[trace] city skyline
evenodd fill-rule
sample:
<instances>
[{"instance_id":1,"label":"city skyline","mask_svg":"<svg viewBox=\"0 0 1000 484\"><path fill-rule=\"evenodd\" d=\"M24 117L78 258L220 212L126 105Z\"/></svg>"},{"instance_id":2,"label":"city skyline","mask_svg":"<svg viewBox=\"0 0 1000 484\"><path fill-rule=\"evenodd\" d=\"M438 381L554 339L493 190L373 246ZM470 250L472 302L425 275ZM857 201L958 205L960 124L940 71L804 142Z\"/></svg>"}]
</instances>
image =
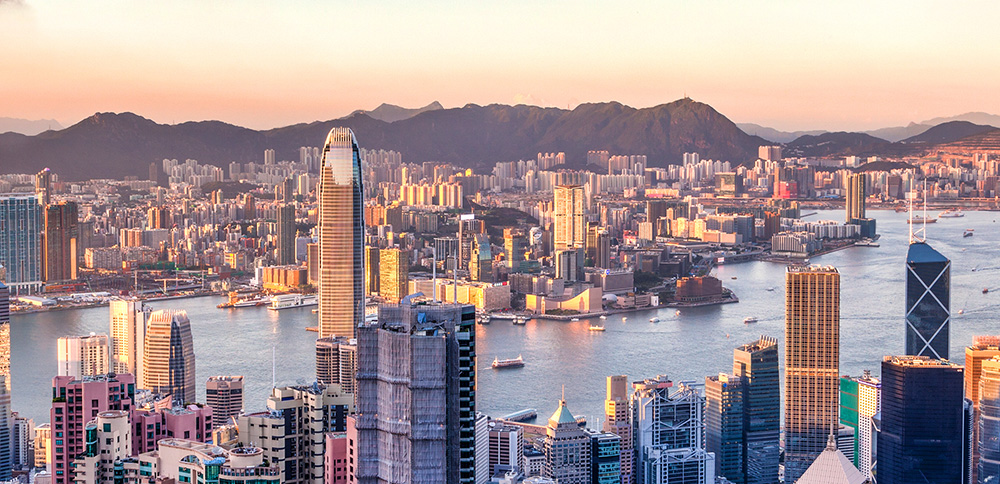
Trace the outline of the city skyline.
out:
<instances>
[{"instance_id":1,"label":"city skyline","mask_svg":"<svg viewBox=\"0 0 1000 484\"><path fill-rule=\"evenodd\" d=\"M98 111L135 112L165 123L215 119L256 128L271 128L300 122L333 119L386 102L413 108L439 101L448 108L468 104L523 103L564 108L587 102L619 101L637 107L653 106L689 95L718 107L739 122L750 122L785 130L856 130L895 126L969 112L1000 112L1000 99L991 88L1000 82L1000 70L980 61L998 52L989 38L989 21L1000 12L1000 5L945 7L928 2L885 2L876 8L853 1L820 6L758 2L718 5L683 2L623 5L594 2L569 8L563 4L458 5L449 3L322 6L305 2L243 6L183 2L160 5L131 5L108 0L102 8L34 0L0 1L0 42L22 47L9 53L0 93L10 101L3 116L73 123ZM340 60L315 62L324 48L339 42L365 47L345 50ZM335 14L360 19L328 33L324 19ZM913 26L934 24L935 35L913 36ZM322 96L330 88L353 96Z\"/></svg>"}]
</instances>

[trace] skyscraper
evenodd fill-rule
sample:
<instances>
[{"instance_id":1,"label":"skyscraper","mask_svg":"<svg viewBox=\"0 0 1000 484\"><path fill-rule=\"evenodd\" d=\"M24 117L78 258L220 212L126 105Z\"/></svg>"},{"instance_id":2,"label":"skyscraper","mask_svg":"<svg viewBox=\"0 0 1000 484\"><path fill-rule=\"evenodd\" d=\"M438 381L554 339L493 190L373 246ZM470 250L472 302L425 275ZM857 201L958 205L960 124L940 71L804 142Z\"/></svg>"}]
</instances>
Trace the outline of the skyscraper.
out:
<instances>
[{"instance_id":1,"label":"skyscraper","mask_svg":"<svg viewBox=\"0 0 1000 484\"><path fill-rule=\"evenodd\" d=\"M964 384L965 392L965 398L971 402L974 415L972 465L973 481L977 480L978 464L980 456L979 445L980 392L981 378L983 366L983 362L996 356L1000 356L1000 336L974 336L972 345L966 347L965 352Z\"/></svg>"},{"instance_id":2,"label":"skyscraper","mask_svg":"<svg viewBox=\"0 0 1000 484\"><path fill-rule=\"evenodd\" d=\"M878 457L877 474L879 484L909 484L919 482L936 484L963 482L964 429L963 384L962 366L924 356L886 356L882 363L882 408L881 429L877 439Z\"/></svg>"},{"instance_id":3,"label":"skyscraper","mask_svg":"<svg viewBox=\"0 0 1000 484\"><path fill-rule=\"evenodd\" d=\"M527 243L527 236L526 231L522 228L504 228L504 239L505 261L511 273L522 272L522 263L526 261Z\"/></svg>"},{"instance_id":4,"label":"skyscraper","mask_svg":"<svg viewBox=\"0 0 1000 484\"><path fill-rule=\"evenodd\" d=\"M146 330L143 352L143 387L158 393L171 394L175 402L183 404L196 402L195 358L189 320L185 310L159 310L151 313Z\"/></svg>"},{"instance_id":5,"label":"skyscraper","mask_svg":"<svg viewBox=\"0 0 1000 484\"><path fill-rule=\"evenodd\" d=\"M212 408L212 427L215 428L232 423L230 419L239 416L244 407L243 376L211 376L206 382L206 405Z\"/></svg>"},{"instance_id":6,"label":"skyscraper","mask_svg":"<svg viewBox=\"0 0 1000 484\"><path fill-rule=\"evenodd\" d=\"M171 222L170 211L169 207L165 206L152 206L147 211L147 227L150 229L170 229L172 224Z\"/></svg>"},{"instance_id":7,"label":"skyscraper","mask_svg":"<svg viewBox=\"0 0 1000 484\"><path fill-rule=\"evenodd\" d=\"M329 133L324 147L318 192L319 209L317 226L319 234L319 280L318 329L319 337L336 336L355 337L356 327L364 321L363 242L363 195L359 149L353 133L349 128L334 128Z\"/></svg>"},{"instance_id":8,"label":"skyscraper","mask_svg":"<svg viewBox=\"0 0 1000 484\"><path fill-rule=\"evenodd\" d=\"M58 376L69 376L79 379L88 376L107 374L110 370L109 340L107 335L99 335L92 333L88 336L71 336L58 338L57 342Z\"/></svg>"},{"instance_id":9,"label":"skyscraper","mask_svg":"<svg viewBox=\"0 0 1000 484\"><path fill-rule=\"evenodd\" d=\"M64 201L46 206L44 212L43 249L43 275L45 281L60 281L77 279L78 273L79 240L78 225L78 209L76 203Z\"/></svg>"},{"instance_id":10,"label":"skyscraper","mask_svg":"<svg viewBox=\"0 0 1000 484\"><path fill-rule=\"evenodd\" d=\"M785 320L785 477L788 482L796 481L826 447L828 434L837 421L839 389L839 341L840 277L835 267L791 266L786 271Z\"/></svg>"},{"instance_id":11,"label":"skyscraper","mask_svg":"<svg viewBox=\"0 0 1000 484\"><path fill-rule=\"evenodd\" d=\"M927 356L936 359L949 359L950 287L950 261L925 242L910 243L906 263L906 288L905 303L906 313L905 351L907 355Z\"/></svg>"},{"instance_id":12,"label":"skyscraper","mask_svg":"<svg viewBox=\"0 0 1000 484\"><path fill-rule=\"evenodd\" d=\"M0 263L6 271L6 284L12 291L19 293L25 290L32 290L40 287L42 280L42 253L41 235L43 216L43 211L34 195L12 195L0 195Z\"/></svg>"},{"instance_id":13,"label":"skyscraper","mask_svg":"<svg viewBox=\"0 0 1000 484\"><path fill-rule=\"evenodd\" d=\"M848 176L847 183L847 191L845 201L846 223L850 223L855 220L866 218L865 206L867 195L866 189L867 175L864 173L856 173Z\"/></svg>"},{"instance_id":14,"label":"skyscraper","mask_svg":"<svg viewBox=\"0 0 1000 484\"><path fill-rule=\"evenodd\" d=\"M373 246L364 246L364 255L365 265L364 267L365 295L378 295L380 282L379 278L380 266L380 251L379 247Z\"/></svg>"},{"instance_id":15,"label":"skyscraper","mask_svg":"<svg viewBox=\"0 0 1000 484\"><path fill-rule=\"evenodd\" d=\"M379 272L378 282L379 286L379 294L386 302L396 304L407 295L408 289L409 267L408 253L397 247L382 249L378 252L380 260L378 264Z\"/></svg>"},{"instance_id":16,"label":"skyscraper","mask_svg":"<svg viewBox=\"0 0 1000 484\"><path fill-rule=\"evenodd\" d=\"M977 386L979 399L977 417L977 455L975 459L977 482L982 483L991 483L1000 482L1000 356L996 356L981 362L981 376Z\"/></svg>"},{"instance_id":17,"label":"skyscraper","mask_svg":"<svg viewBox=\"0 0 1000 484\"><path fill-rule=\"evenodd\" d=\"M9 394L11 385L10 380L10 317L9 304L10 292L8 287L2 282L0 282L0 377L4 377L5 389Z\"/></svg>"},{"instance_id":18,"label":"skyscraper","mask_svg":"<svg viewBox=\"0 0 1000 484\"><path fill-rule=\"evenodd\" d=\"M852 453L852 462L866 478L873 479L873 467L875 463L875 443L876 431L874 417L880 412L881 384L880 380L871 376L869 371L865 370L861 377L842 376L840 380L840 423L854 430Z\"/></svg>"},{"instance_id":19,"label":"skyscraper","mask_svg":"<svg viewBox=\"0 0 1000 484\"><path fill-rule=\"evenodd\" d=\"M144 353L143 349L145 342L146 325L152 310L140 300L133 300L115 299L110 302L110 335L112 340L111 356L112 372L119 374L125 373L132 374L141 386L143 379L143 367L142 358Z\"/></svg>"},{"instance_id":20,"label":"skyscraper","mask_svg":"<svg viewBox=\"0 0 1000 484\"><path fill-rule=\"evenodd\" d=\"M565 400L560 400L558 408L548 420L544 442L545 463L541 474L554 480L559 483L574 484L588 484L592 482L591 469L591 440L586 431L579 426L574 415L568 410Z\"/></svg>"},{"instance_id":21,"label":"skyscraper","mask_svg":"<svg viewBox=\"0 0 1000 484\"><path fill-rule=\"evenodd\" d=\"M772 484L777 481L780 450L779 444L781 409L778 348L775 338L761 336L759 339L734 349L733 374L743 379L744 435L744 472L748 484Z\"/></svg>"},{"instance_id":22,"label":"skyscraper","mask_svg":"<svg viewBox=\"0 0 1000 484\"><path fill-rule=\"evenodd\" d=\"M381 305L376 323L365 323L358 330L358 355L356 437L350 440L356 463L352 474L359 484L387 482L428 482L473 483L475 479L475 397L476 383L474 305L412 303L409 295L400 305Z\"/></svg>"},{"instance_id":23,"label":"skyscraper","mask_svg":"<svg viewBox=\"0 0 1000 484\"><path fill-rule=\"evenodd\" d=\"M665 375L660 375L655 378L633 383L634 391L631 396L635 457L635 482L642 484L689 483L706 484L715 482L715 472L714 455L704 450L704 424L703 413L705 400L695 388L682 384L671 395L670 388L674 385Z\"/></svg>"},{"instance_id":24,"label":"skyscraper","mask_svg":"<svg viewBox=\"0 0 1000 484\"><path fill-rule=\"evenodd\" d=\"M583 187L578 185L561 185L554 188L554 244L556 249L584 247L586 239L586 201Z\"/></svg>"},{"instance_id":25,"label":"skyscraper","mask_svg":"<svg viewBox=\"0 0 1000 484\"><path fill-rule=\"evenodd\" d=\"M633 462L634 454L632 428L630 417L630 406L628 392L628 379L626 375L607 376L606 388L605 417L602 430L620 436L620 468L622 484L633 484Z\"/></svg>"},{"instance_id":26,"label":"skyscraper","mask_svg":"<svg viewBox=\"0 0 1000 484\"><path fill-rule=\"evenodd\" d=\"M343 392L354 394L356 390L355 385L355 374L357 366L357 347L356 340L338 337L319 338L316 343L316 377L319 382L326 385L339 385Z\"/></svg>"},{"instance_id":27,"label":"skyscraper","mask_svg":"<svg viewBox=\"0 0 1000 484\"><path fill-rule=\"evenodd\" d=\"M620 449L621 437L613 433L599 432L587 429L586 433L590 440L590 456L591 484L621 484L621 475L620 464L621 460Z\"/></svg>"},{"instance_id":28,"label":"skyscraper","mask_svg":"<svg viewBox=\"0 0 1000 484\"><path fill-rule=\"evenodd\" d=\"M746 477L744 469L744 436L745 410L743 402L744 391L742 378L720 372L719 376L706 376L705 385L706 406L705 413L706 452L715 453L715 474L724 477L734 484L746 484Z\"/></svg>"},{"instance_id":29,"label":"skyscraper","mask_svg":"<svg viewBox=\"0 0 1000 484\"><path fill-rule=\"evenodd\" d=\"M14 426L14 420L11 405L11 395L8 389L9 385L5 380L0 387L0 479L8 480L11 479L15 453L13 436ZM7 380L2 375L0 379Z\"/></svg>"},{"instance_id":30,"label":"skyscraper","mask_svg":"<svg viewBox=\"0 0 1000 484\"><path fill-rule=\"evenodd\" d=\"M278 264L285 265L296 263L295 254L295 240L296 230L295 209L294 205L288 204L284 204L277 209L277 255L276 259Z\"/></svg>"}]
</instances>

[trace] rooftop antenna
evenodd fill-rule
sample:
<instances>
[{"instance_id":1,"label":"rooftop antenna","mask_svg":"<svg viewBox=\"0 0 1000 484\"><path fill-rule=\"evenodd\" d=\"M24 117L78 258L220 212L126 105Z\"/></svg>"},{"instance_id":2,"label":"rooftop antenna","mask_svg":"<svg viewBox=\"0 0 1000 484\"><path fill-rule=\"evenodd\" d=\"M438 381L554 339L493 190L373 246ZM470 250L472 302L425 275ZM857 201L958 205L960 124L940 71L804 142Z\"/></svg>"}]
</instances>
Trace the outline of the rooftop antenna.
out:
<instances>
[{"instance_id":1,"label":"rooftop antenna","mask_svg":"<svg viewBox=\"0 0 1000 484\"><path fill-rule=\"evenodd\" d=\"M437 295L436 270L438 260L436 253L436 246L433 246L432 249L433 265L432 263L432 301L437 303L436 293Z\"/></svg>"},{"instance_id":2,"label":"rooftop antenna","mask_svg":"<svg viewBox=\"0 0 1000 484\"><path fill-rule=\"evenodd\" d=\"M565 401L565 386L563 383L562 388L562 394L561 399L564 403Z\"/></svg>"},{"instance_id":3,"label":"rooftop antenna","mask_svg":"<svg viewBox=\"0 0 1000 484\"><path fill-rule=\"evenodd\" d=\"M914 229L914 217L913 202L917 195L916 190L912 190L907 193L908 207L909 244L926 242L926 180L925 178L923 189L923 204L920 228Z\"/></svg>"},{"instance_id":4,"label":"rooftop antenna","mask_svg":"<svg viewBox=\"0 0 1000 484\"><path fill-rule=\"evenodd\" d=\"M276 387L276 349L274 345L272 345L272 389Z\"/></svg>"}]
</instances>

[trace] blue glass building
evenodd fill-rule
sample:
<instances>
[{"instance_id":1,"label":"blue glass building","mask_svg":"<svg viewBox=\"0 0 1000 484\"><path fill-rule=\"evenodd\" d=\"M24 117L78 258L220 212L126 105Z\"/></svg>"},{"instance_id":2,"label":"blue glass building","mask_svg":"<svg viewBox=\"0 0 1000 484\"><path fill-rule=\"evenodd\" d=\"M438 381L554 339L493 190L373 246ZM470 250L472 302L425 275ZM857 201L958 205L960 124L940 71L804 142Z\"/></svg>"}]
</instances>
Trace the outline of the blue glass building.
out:
<instances>
[{"instance_id":1,"label":"blue glass building","mask_svg":"<svg viewBox=\"0 0 1000 484\"><path fill-rule=\"evenodd\" d=\"M781 406L778 347L775 338L763 336L756 341L744 345L735 349L733 374L743 379L743 414L744 418L743 433L743 473L748 484L771 484L777 482L780 450L779 445Z\"/></svg>"},{"instance_id":2,"label":"blue glass building","mask_svg":"<svg viewBox=\"0 0 1000 484\"><path fill-rule=\"evenodd\" d=\"M937 359L949 359L950 287L950 261L925 242L914 242L909 247L906 263L906 317L905 354L924 356Z\"/></svg>"},{"instance_id":3,"label":"blue glass building","mask_svg":"<svg viewBox=\"0 0 1000 484\"><path fill-rule=\"evenodd\" d=\"M965 450L966 433L963 387L963 370L960 365L921 356L886 356L882 363L881 431L877 439L878 458L877 477L879 484L907 484L918 483L941 484L965 482L966 468L964 461L968 456Z\"/></svg>"},{"instance_id":4,"label":"blue glass building","mask_svg":"<svg viewBox=\"0 0 1000 484\"><path fill-rule=\"evenodd\" d=\"M591 441L591 483L596 484L620 484L622 475L620 465L620 437L612 433L588 431Z\"/></svg>"},{"instance_id":5,"label":"blue glass building","mask_svg":"<svg viewBox=\"0 0 1000 484\"><path fill-rule=\"evenodd\" d=\"M723 477L734 484L746 484L744 461L744 422L743 381L740 377L720 373L719 375L706 377L705 384L706 407L705 414L706 451L715 453L715 463L716 475Z\"/></svg>"},{"instance_id":6,"label":"blue glass building","mask_svg":"<svg viewBox=\"0 0 1000 484\"><path fill-rule=\"evenodd\" d=\"M0 263L6 271L6 283L14 293L40 288L42 280L41 266L42 262L41 230L42 226L42 210L35 195L9 194L11 195L0 195Z\"/></svg>"}]
</instances>

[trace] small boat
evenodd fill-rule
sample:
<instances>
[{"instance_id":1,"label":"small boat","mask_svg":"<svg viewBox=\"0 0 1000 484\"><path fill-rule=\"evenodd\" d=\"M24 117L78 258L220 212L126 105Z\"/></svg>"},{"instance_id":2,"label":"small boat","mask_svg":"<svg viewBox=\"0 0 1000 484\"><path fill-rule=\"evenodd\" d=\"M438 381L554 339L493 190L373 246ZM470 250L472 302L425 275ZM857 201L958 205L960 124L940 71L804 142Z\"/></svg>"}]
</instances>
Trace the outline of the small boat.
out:
<instances>
[{"instance_id":1,"label":"small boat","mask_svg":"<svg viewBox=\"0 0 1000 484\"><path fill-rule=\"evenodd\" d=\"M737 280L737 276L732 276L731 279L733 280Z\"/></svg>"},{"instance_id":2,"label":"small boat","mask_svg":"<svg viewBox=\"0 0 1000 484\"><path fill-rule=\"evenodd\" d=\"M490 316L488 314L484 314L479 317L477 322L482 325L486 325L490 324L491 320Z\"/></svg>"},{"instance_id":3,"label":"small boat","mask_svg":"<svg viewBox=\"0 0 1000 484\"><path fill-rule=\"evenodd\" d=\"M314 314L318 314L319 310L317 309L313 309L312 312Z\"/></svg>"},{"instance_id":4,"label":"small boat","mask_svg":"<svg viewBox=\"0 0 1000 484\"><path fill-rule=\"evenodd\" d=\"M915 215L907 220L911 223L924 223L929 224L936 223L938 219L931 217L924 217L920 215Z\"/></svg>"},{"instance_id":5,"label":"small boat","mask_svg":"<svg viewBox=\"0 0 1000 484\"><path fill-rule=\"evenodd\" d=\"M525 325L528 319L529 318L515 317L516 318L512 321L513 325Z\"/></svg>"},{"instance_id":6,"label":"small boat","mask_svg":"<svg viewBox=\"0 0 1000 484\"><path fill-rule=\"evenodd\" d=\"M746 317L743 321L744 324L758 323L758 319L755 317L749 316L751 317Z\"/></svg>"},{"instance_id":7,"label":"small boat","mask_svg":"<svg viewBox=\"0 0 1000 484\"><path fill-rule=\"evenodd\" d=\"M681 315L681 311L680 310L676 310L675 312L675 316L679 316Z\"/></svg>"},{"instance_id":8,"label":"small boat","mask_svg":"<svg viewBox=\"0 0 1000 484\"><path fill-rule=\"evenodd\" d=\"M599 319L604 320L608 319L606 315L601 315L599 318Z\"/></svg>"},{"instance_id":9,"label":"small boat","mask_svg":"<svg viewBox=\"0 0 1000 484\"><path fill-rule=\"evenodd\" d=\"M938 215L939 218L957 218L966 216L962 210L955 208L957 209L950 209L945 211Z\"/></svg>"},{"instance_id":10,"label":"small boat","mask_svg":"<svg viewBox=\"0 0 1000 484\"><path fill-rule=\"evenodd\" d=\"M963 237L970 237L974 235L974 229L969 228L971 229L966 229L964 233L963 232Z\"/></svg>"},{"instance_id":11,"label":"small boat","mask_svg":"<svg viewBox=\"0 0 1000 484\"><path fill-rule=\"evenodd\" d=\"M989 291L989 289L987 288L983 288L982 292L983 294L987 294Z\"/></svg>"},{"instance_id":12,"label":"small boat","mask_svg":"<svg viewBox=\"0 0 1000 484\"><path fill-rule=\"evenodd\" d=\"M654 323L658 323L660 322L660 318L656 317L654 317L649 319L649 322Z\"/></svg>"},{"instance_id":13,"label":"small boat","mask_svg":"<svg viewBox=\"0 0 1000 484\"><path fill-rule=\"evenodd\" d=\"M959 316L960 315L964 314L964 309L960 309L958 312Z\"/></svg>"},{"instance_id":14,"label":"small boat","mask_svg":"<svg viewBox=\"0 0 1000 484\"><path fill-rule=\"evenodd\" d=\"M589 328L590 331L594 331L601 332L605 331L605 327L602 325L590 325Z\"/></svg>"},{"instance_id":15,"label":"small boat","mask_svg":"<svg viewBox=\"0 0 1000 484\"><path fill-rule=\"evenodd\" d=\"M580 321L580 319L576 317L575 317L571 319L572 322L576 322Z\"/></svg>"},{"instance_id":16,"label":"small boat","mask_svg":"<svg viewBox=\"0 0 1000 484\"><path fill-rule=\"evenodd\" d=\"M627 317L623 317L622 320L622 322L626 322L628 318Z\"/></svg>"},{"instance_id":17,"label":"small boat","mask_svg":"<svg viewBox=\"0 0 1000 484\"><path fill-rule=\"evenodd\" d=\"M855 246L862 247L880 247L880 245L876 242L870 239L863 239L855 243Z\"/></svg>"},{"instance_id":18,"label":"small boat","mask_svg":"<svg viewBox=\"0 0 1000 484\"><path fill-rule=\"evenodd\" d=\"M501 360L496 356L492 364L492 368L496 369L507 368L516 368L524 366L524 361L521 355L515 358Z\"/></svg>"},{"instance_id":19,"label":"small boat","mask_svg":"<svg viewBox=\"0 0 1000 484\"><path fill-rule=\"evenodd\" d=\"M769 287L765 289L767 290L766 291L770 292L774 292L775 291L775 287Z\"/></svg>"}]
</instances>

